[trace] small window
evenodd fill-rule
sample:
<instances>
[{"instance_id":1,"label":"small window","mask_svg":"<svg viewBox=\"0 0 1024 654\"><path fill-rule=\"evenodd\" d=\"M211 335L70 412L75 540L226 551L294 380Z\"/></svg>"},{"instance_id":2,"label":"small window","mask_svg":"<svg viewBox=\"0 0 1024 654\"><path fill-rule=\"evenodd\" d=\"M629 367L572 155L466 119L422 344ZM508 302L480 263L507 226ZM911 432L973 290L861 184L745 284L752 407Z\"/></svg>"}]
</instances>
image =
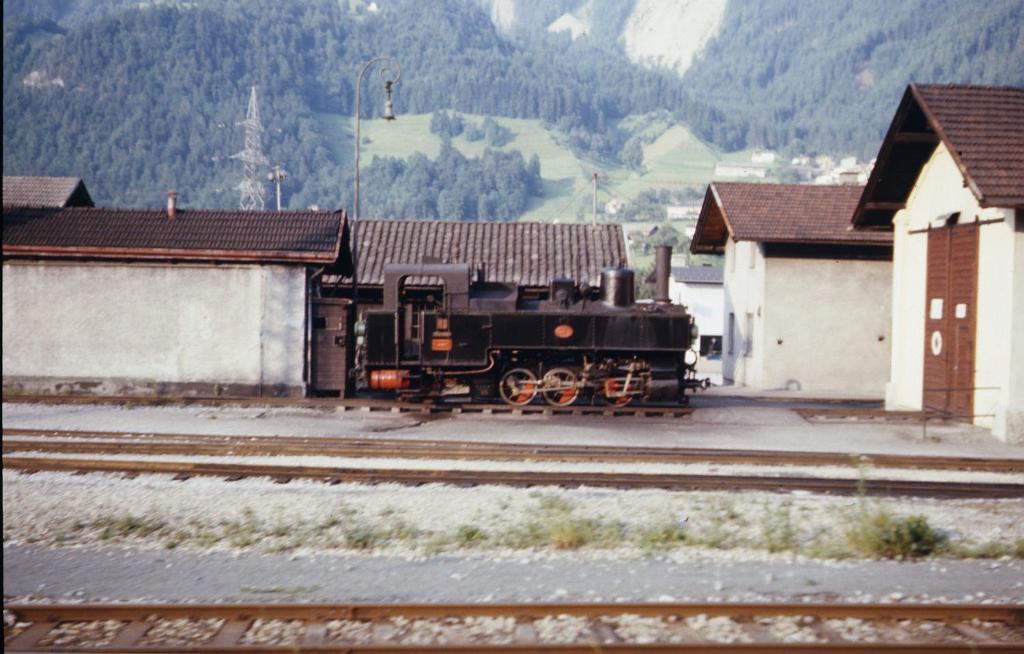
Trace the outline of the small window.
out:
<instances>
[{"instance_id":1,"label":"small window","mask_svg":"<svg viewBox=\"0 0 1024 654\"><path fill-rule=\"evenodd\" d=\"M733 241L731 248L727 252L727 256L729 259L729 268L730 272L735 272L736 268L736 259L738 254L738 250L739 244Z\"/></svg>"},{"instance_id":2,"label":"small window","mask_svg":"<svg viewBox=\"0 0 1024 654\"><path fill-rule=\"evenodd\" d=\"M721 358L722 350L721 338L717 336L710 336L700 335L700 355L711 360L716 360Z\"/></svg>"},{"instance_id":3,"label":"small window","mask_svg":"<svg viewBox=\"0 0 1024 654\"><path fill-rule=\"evenodd\" d=\"M752 242L748 244L749 258L749 268L753 270L756 266L757 253L758 248L756 243Z\"/></svg>"}]
</instances>

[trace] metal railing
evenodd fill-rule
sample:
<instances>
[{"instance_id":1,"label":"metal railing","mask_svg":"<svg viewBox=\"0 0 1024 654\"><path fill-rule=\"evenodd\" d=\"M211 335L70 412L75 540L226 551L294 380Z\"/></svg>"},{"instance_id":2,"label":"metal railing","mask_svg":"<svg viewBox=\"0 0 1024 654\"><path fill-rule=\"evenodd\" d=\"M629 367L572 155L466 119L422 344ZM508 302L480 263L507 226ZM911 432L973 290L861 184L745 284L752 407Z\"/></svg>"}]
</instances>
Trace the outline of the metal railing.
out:
<instances>
[{"instance_id":1,"label":"metal railing","mask_svg":"<svg viewBox=\"0 0 1024 654\"><path fill-rule=\"evenodd\" d=\"M921 413L922 433L922 440L927 440L927 425L930 420L953 421L964 421L972 424L976 418L994 418L996 414L992 413L958 413L945 408L929 407L923 400ZM1002 388L998 386L990 386L986 387L959 387L923 388L923 394L936 393L974 393L978 391L998 391ZM947 394L947 404L949 399Z\"/></svg>"}]
</instances>

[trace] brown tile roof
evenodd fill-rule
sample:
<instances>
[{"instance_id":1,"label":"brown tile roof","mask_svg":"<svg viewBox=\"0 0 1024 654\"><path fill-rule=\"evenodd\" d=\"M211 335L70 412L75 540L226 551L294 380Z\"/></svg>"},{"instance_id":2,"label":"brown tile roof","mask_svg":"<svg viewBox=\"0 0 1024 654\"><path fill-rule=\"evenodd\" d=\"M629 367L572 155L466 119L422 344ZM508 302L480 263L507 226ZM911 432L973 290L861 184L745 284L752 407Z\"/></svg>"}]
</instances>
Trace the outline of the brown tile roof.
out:
<instances>
[{"instance_id":1,"label":"brown tile roof","mask_svg":"<svg viewBox=\"0 0 1024 654\"><path fill-rule=\"evenodd\" d=\"M76 177L50 177L2 176L2 203L4 207L55 207L78 206L93 206L93 202L82 180Z\"/></svg>"},{"instance_id":2,"label":"brown tile roof","mask_svg":"<svg viewBox=\"0 0 1024 654\"><path fill-rule=\"evenodd\" d=\"M331 264L337 263L345 221L344 213L274 212L256 212L179 209L174 220L169 220L165 210L137 209L83 208L49 209L5 207L3 213L3 256L77 258L154 259L314 263Z\"/></svg>"},{"instance_id":3,"label":"brown tile roof","mask_svg":"<svg viewBox=\"0 0 1024 654\"><path fill-rule=\"evenodd\" d=\"M950 152L981 207L1024 207L1024 88L962 85L911 85L907 88L880 149L877 160L853 219L858 226L890 228L893 215L904 206L921 170L941 141Z\"/></svg>"},{"instance_id":4,"label":"brown tile roof","mask_svg":"<svg viewBox=\"0 0 1024 654\"><path fill-rule=\"evenodd\" d=\"M384 263L421 263L425 258L444 263L468 263L474 268L484 267L487 280L517 284L521 286L546 286L553 277L566 277L597 284L602 267L628 266L627 251L621 226L608 224L594 226L577 224L424 221L416 220L361 220L357 229L358 244L359 284L382 285Z\"/></svg>"},{"instance_id":5,"label":"brown tile roof","mask_svg":"<svg viewBox=\"0 0 1024 654\"><path fill-rule=\"evenodd\" d=\"M851 229L850 220L864 187L857 186L835 186L712 182L709 186L691 245L691 251L698 253L721 252L729 236L738 241L867 245L891 246L891 235L877 232L856 232Z\"/></svg>"}]
</instances>

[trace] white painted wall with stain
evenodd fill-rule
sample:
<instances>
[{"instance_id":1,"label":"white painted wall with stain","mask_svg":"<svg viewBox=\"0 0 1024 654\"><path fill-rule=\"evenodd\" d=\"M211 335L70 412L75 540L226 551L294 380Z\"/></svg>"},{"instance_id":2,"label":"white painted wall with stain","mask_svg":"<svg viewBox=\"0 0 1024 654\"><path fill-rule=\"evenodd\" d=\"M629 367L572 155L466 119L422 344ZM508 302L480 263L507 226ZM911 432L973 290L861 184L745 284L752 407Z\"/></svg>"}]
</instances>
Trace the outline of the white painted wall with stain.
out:
<instances>
[{"instance_id":1,"label":"white painted wall with stain","mask_svg":"<svg viewBox=\"0 0 1024 654\"><path fill-rule=\"evenodd\" d=\"M248 392L270 394L302 394L305 342L305 268L298 266L76 263L72 262L6 262L3 268L3 387L42 391L85 389L110 392L157 392L162 388L187 388L198 384L247 387Z\"/></svg>"}]
</instances>

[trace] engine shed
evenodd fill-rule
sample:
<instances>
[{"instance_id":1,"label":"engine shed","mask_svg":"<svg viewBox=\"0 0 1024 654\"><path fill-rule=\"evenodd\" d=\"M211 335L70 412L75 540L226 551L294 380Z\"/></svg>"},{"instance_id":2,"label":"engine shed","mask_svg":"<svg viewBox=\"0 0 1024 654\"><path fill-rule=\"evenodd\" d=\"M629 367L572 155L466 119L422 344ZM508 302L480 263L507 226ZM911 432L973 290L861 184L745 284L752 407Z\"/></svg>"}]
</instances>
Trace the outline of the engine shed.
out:
<instances>
[{"instance_id":1,"label":"engine shed","mask_svg":"<svg viewBox=\"0 0 1024 654\"><path fill-rule=\"evenodd\" d=\"M5 190L3 220L3 393L144 395L246 397L305 395L316 373L312 361L312 301L323 275L347 272L341 247L346 221L344 212L256 212L179 209L172 195L166 209L119 209L66 206L16 206Z\"/></svg>"}]
</instances>

